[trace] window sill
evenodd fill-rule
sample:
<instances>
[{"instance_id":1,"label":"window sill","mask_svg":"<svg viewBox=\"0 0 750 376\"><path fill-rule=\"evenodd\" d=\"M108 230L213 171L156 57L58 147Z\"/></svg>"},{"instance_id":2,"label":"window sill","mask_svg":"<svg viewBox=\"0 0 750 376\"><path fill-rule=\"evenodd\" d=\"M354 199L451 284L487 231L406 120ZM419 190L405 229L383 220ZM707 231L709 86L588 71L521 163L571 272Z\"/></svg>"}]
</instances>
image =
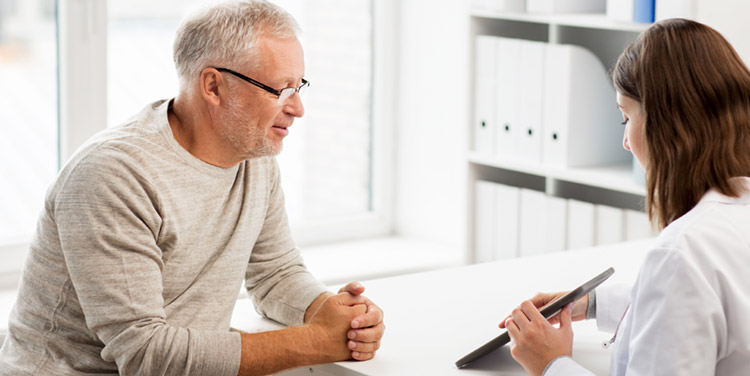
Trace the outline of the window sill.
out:
<instances>
[{"instance_id":1,"label":"window sill","mask_svg":"<svg viewBox=\"0 0 750 376\"><path fill-rule=\"evenodd\" d=\"M465 254L462 249L442 244L399 237L382 237L376 238L305 247L302 250L302 255L309 270L314 275L328 285L340 284L355 280L364 280L437 269L465 264Z\"/></svg>"}]
</instances>

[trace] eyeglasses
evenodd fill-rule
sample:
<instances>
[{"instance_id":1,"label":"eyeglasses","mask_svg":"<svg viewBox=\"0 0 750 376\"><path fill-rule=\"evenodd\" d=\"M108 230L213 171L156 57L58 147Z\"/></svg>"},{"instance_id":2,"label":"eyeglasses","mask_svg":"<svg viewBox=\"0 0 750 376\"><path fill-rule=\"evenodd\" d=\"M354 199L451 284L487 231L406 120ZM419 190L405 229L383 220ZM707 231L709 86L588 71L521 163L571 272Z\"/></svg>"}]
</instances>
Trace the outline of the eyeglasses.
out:
<instances>
[{"instance_id":1,"label":"eyeglasses","mask_svg":"<svg viewBox=\"0 0 750 376\"><path fill-rule=\"evenodd\" d=\"M219 71L229 73L251 84L279 97L276 103L280 105L286 102L287 99L296 93L302 94L304 89L311 84L304 78L301 79L302 84L298 87L289 87L279 90L273 88L258 81L248 77L242 74L226 68L214 68Z\"/></svg>"}]
</instances>

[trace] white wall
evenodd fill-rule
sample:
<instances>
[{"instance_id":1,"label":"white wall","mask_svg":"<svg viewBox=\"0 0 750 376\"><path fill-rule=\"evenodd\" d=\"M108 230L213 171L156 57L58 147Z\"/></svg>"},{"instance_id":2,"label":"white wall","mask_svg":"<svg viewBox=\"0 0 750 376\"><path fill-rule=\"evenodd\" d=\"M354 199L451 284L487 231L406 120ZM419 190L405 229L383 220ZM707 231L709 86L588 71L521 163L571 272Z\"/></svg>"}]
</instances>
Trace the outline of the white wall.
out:
<instances>
[{"instance_id":1,"label":"white wall","mask_svg":"<svg viewBox=\"0 0 750 376\"><path fill-rule=\"evenodd\" d=\"M466 166L465 157L468 115L469 35L468 1L456 0L438 2L427 0L404 0L398 2L399 14L397 38L398 42L397 82L396 151L395 227L397 235L437 241L463 249L465 245L464 234L466 230Z\"/></svg>"},{"instance_id":2,"label":"white wall","mask_svg":"<svg viewBox=\"0 0 750 376\"><path fill-rule=\"evenodd\" d=\"M696 6L696 19L716 29L724 35L733 45L747 65L750 61L750 1L744 0L698 0Z\"/></svg>"}]
</instances>

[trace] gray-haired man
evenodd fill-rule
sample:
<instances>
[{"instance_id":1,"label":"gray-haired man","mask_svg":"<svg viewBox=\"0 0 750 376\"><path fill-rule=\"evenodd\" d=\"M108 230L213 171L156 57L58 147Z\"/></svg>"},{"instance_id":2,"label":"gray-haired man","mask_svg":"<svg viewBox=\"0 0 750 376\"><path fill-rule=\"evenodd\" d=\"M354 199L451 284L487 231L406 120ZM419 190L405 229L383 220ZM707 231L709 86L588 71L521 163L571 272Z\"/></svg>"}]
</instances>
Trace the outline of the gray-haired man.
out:
<instances>
[{"instance_id":1,"label":"gray-haired man","mask_svg":"<svg viewBox=\"0 0 750 376\"><path fill-rule=\"evenodd\" d=\"M266 374L297 366L349 359L369 360L378 348L384 331L382 311L362 295L364 288L353 282L334 295L308 273L290 236L275 158L294 120L305 112L298 92L305 88L303 52L297 37L298 25L286 12L264 1L224 3L202 11L183 22L177 33L174 56L181 87L175 99L152 103L126 125L100 132L77 151L49 190L24 270L17 301L9 323L9 333L0 353L0 375L34 374L245 375ZM274 332L247 334L228 331L237 292L244 280L259 312L292 327Z\"/></svg>"}]
</instances>

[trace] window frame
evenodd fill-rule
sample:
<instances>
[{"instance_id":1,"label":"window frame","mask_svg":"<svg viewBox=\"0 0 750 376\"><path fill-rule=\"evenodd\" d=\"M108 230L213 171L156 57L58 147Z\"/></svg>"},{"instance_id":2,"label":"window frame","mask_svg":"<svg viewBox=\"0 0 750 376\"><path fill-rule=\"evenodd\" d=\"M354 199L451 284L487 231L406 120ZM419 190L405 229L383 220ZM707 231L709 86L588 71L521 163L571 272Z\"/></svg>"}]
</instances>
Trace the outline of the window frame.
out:
<instances>
[{"instance_id":1,"label":"window frame","mask_svg":"<svg viewBox=\"0 0 750 376\"><path fill-rule=\"evenodd\" d=\"M371 204L371 211L354 215L306 223L292 227L292 235L299 246L316 245L331 242L393 235L394 191L395 184L394 179L395 164L394 153L395 144L394 129L396 109L396 90L394 78L397 74L396 63L396 35L395 31L397 23L396 10L396 0L372 0L373 24L372 42L373 46L372 79L372 96L373 100L370 118L370 146L372 155L370 160L371 186L370 196Z\"/></svg>"}]
</instances>

